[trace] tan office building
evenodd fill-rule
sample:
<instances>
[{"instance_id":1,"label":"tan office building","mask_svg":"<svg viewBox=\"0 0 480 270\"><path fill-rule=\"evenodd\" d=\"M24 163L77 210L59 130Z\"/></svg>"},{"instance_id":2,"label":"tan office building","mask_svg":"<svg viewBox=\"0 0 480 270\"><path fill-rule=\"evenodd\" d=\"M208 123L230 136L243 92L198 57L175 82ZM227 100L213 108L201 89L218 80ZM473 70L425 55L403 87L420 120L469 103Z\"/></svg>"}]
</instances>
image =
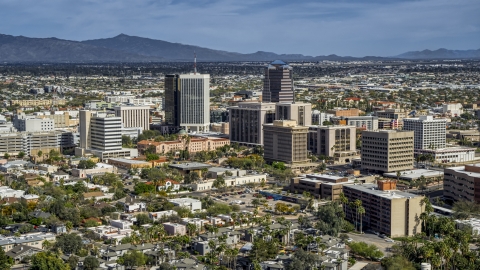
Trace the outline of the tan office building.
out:
<instances>
[{"instance_id":1,"label":"tan office building","mask_svg":"<svg viewBox=\"0 0 480 270\"><path fill-rule=\"evenodd\" d=\"M276 104L276 115L275 113L276 120L284 120L288 119L291 120L295 120L299 126L310 126L312 122L311 114L312 114L311 109L312 105L309 103L297 102L291 103L285 103L281 102Z\"/></svg>"},{"instance_id":2,"label":"tan office building","mask_svg":"<svg viewBox=\"0 0 480 270\"><path fill-rule=\"evenodd\" d=\"M444 173L444 191L443 195L448 199L454 201L466 200L467 201L472 201L480 203L480 163L476 164L468 165L456 167L445 168Z\"/></svg>"},{"instance_id":3,"label":"tan office building","mask_svg":"<svg viewBox=\"0 0 480 270\"><path fill-rule=\"evenodd\" d=\"M11 100L10 103L12 106L16 104L17 104L22 107L38 106L42 106L61 105L65 105L66 103L65 99L49 99L45 100L39 99L36 99L32 100Z\"/></svg>"},{"instance_id":4,"label":"tan office building","mask_svg":"<svg viewBox=\"0 0 480 270\"><path fill-rule=\"evenodd\" d=\"M113 108L117 117L121 117L122 121L123 127L127 128L134 127L139 127L143 130L150 130L150 106L118 106Z\"/></svg>"},{"instance_id":5,"label":"tan office building","mask_svg":"<svg viewBox=\"0 0 480 270\"><path fill-rule=\"evenodd\" d=\"M412 169L414 160L414 149L413 151L414 131L385 130L381 130L379 131L362 131L362 146L361 151L362 169L384 172L392 172Z\"/></svg>"},{"instance_id":6,"label":"tan office building","mask_svg":"<svg viewBox=\"0 0 480 270\"><path fill-rule=\"evenodd\" d=\"M264 134L264 158L266 162L282 161L289 164L304 163L308 162L309 160L307 156L307 141L308 127L298 126L294 120L276 120L271 124L263 124Z\"/></svg>"},{"instance_id":7,"label":"tan office building","mask_svg":"<svg viewBox=\"0 0 480 270\"><path fill-rule=\"evenodd\" d=\"M359 112L361 112L357 109L334 109L330 110L327 110L327 113L332 114L335 116L343 116L345 117L350 116L359 116Z\"/></svg>"},{"instance_id":8,"label":"tan office building","mask_svg":"<svg viewBox=\"0 0 480 270\"><path fill-rule=\"evenodd\" d=\"M319 199L339 200L343 189L343 185L348 184L353 184L353 181L349 181L346 177L333 176L324 174L309 174L302 177L296 177L291 179L290 187L290 191L300 194L307 192Z\"/></svg>"},{"instance_id":9,"label":"tan office building","mask_svg":"<svg viewBox=\"0 0 480 270\"><path fill-rule=\"evenodd\" d=\"M391 237L395 237L412 236L422 231L420 216L425 210L422 201L424 197L417 195L396 190L396 185L394 181L378 181L378 184L348 185L343 185L343 191L349 202L353 202L357 199L361 201L366 213L362 217L363 230L370 229ZM356 218L356 209L347 205L346 210L346 219L353 223L361 221Z\"/></svg>"},{"instance_id":10,"label":"tan office building","mask_svg":"<svg viewBox=\"0 0 480 270\"><path fill-rule=\"evenodd\" d=\"M335 157L335 163L348 163L352 161L352 159L358 157L358 153L356 149L356 128L353 126L310 126L308 136L308 148L310 152L316 155L324 155L330 157Z\"/></svg>"}]
</instances>

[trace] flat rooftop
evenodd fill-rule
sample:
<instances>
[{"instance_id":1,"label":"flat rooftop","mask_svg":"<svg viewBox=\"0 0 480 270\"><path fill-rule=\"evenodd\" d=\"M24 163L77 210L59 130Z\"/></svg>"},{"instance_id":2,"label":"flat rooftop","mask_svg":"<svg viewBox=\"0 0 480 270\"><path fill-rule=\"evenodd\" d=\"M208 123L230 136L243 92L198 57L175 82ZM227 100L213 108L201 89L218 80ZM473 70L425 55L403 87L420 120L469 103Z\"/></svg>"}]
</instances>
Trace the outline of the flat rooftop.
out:
<instances>
[{"instance_id":1,"label":"flat rooftop","mask_svg":"<svg viewBox=\"0 0 480 270\"><path fill-rule=\"evenodd\" d=\"M110 158L108 159L116 162L121 162L131 164L151 164L148 162L140 160L136 160L120 158Z\"/></svg>"},{"instance_id":2,"label":"flat rooftop","mask_svg":"<svg viewBox=\"0 0 480 270\"><path fill-rule=\"evenodd\" d=\"M182 170L196 170L206 168L211 168L212 166L208 164L204 163L194 162L184 162L186 163L169 164L169 168L170 167Z\"/></svg>"},{"instance_id":3,"label":"flat rooftop","mask_svg":"<svg viewBox=\"0 0 480 270\"><path fill-rule=\"evenodd\" d=\"M379 190L376 184L367 184L359 185L355 184L353 185L347 185L343 187L345 188L349 188L357 190L366 193L385 198L389 199L393 199L408 198L421 197L418 195L414 194L397 190L387 190L385 191Z\"/></svg>"},{"instance_id":4,"label":"flat rooftop","mask_svg":"<svg viewBox=\"0 0 480 270\"><path fill-rule=\"evenodd\" d=\"M422 175L427 178L438 177L443 177L443 172L434 170L422 169L417 169L415 170L411 170L401 171L400 179L413 180L420 178ZM395 172L393 173L384 173L383 176L393 178L397 178L397 173Z\"/></svg>"}]
</instances>

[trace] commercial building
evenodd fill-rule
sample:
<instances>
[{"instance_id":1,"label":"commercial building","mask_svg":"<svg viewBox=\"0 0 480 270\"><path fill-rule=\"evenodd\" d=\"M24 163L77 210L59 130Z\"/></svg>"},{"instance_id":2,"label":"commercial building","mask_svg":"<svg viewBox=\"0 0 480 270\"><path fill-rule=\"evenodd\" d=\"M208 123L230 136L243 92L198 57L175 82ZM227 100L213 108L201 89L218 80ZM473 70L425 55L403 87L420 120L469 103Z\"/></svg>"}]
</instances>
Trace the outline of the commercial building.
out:
<instances>
[{"instance_id":1,"label":"commercial building","mask_svg":"<svg viewBox=\"0 0 480 270\"><path fill-rule=\"evenodd\" d=\"M356 147L356 128L353 126L310 126L308 132L308 150L315 155L322 155L330 157L335 157L335 163L348 163L352 161L352 159L359 156Z\"/></svg>"},{"instance_id":2,"label":"commercial building","mask_svg":"<svg viewBox=\"0 0 480 270\"><path fill-rule=\"evenodd\" d=\"M407 115L405 111L401 109L385 109L387 110L379 111L375 111L375 115L379 118L386 118L400 120L401 120L408 116Z\"/></svg>"},{"instance_id":3,"label":"commercial building","mask_svg":"<svg viewBox=\"0 0 480 270\"><path fill-rule=\"evenodd\" d=\"M312 113L312 119L311 123L314 125L323 125L324 122L327 121L331 122L331 118L335 115L332 114L321 112L317 110L314 110Z\"/></svg>"},{"instance_id":4,"label":"commercial building","mask_svg":"<svg viewBox=\"0 0 480 270\"><path fill-rule=\"evenodd\" d=\"M443 194L445 198L454 201L458 201L462 200L480 203L480 163L475 164L455 167L445 168L444 173L444 190Z\"/></svg>"},{"instance_id":5,"label":"commercial building","mask_svg":"<svg viewBox=\"0 0 480 270\"><path fill-rule=\"evenodd\" d=\"M179 171L183 176L192 172L196 172L201 178L203 176L202 171L202 169L207 169L212 167L212 166L206 163L192 162L183 162L185 163L169 164L168 166Z\"/></svg>"},{"instance_id":6,"label":"commercial building","mask_svg":"<svg viewBox=\"0 0 480 270\"><path fill-rule=\"evenodd\" d=\"M268 175L264 174L244 174L246 175L225 177L225 187L231 187L240 186L254 183L258 185L266 181ZM212 190L215 179L210 179L205 181L197 182L188 186L194 191L201 191Z\"/></svg>"},{"instance_id":7,"label":"commercial building","mask_svg":"<svg viewBox=\"0 0 480 270\"><path fill-rule=\"evenodd\" d=\"M161 225L163 225L165 230L168 234L169 235L185 235L186 233L186 226L182 224L168 222Z\"/></svg>"},{"instance_id":8,"label":"commercial building","mask_svg":"<svg viewBox=\"0 0 480 270\"><path fill-rule=\"evenodd\" d=\"M74 142L74 134L70 132L58 131L50 131L46 132L26 132L4 133L0 133L0 155L7 153L12 156L16 156L21 152L25 153L26 155L37 156L38 152L41 151L46 154L53 150L62 152L67 149L73 149L75 145Z\"/></svg>"},{"instance_id":9,"label":"commercial building","mask_svg":"<svg viewBox=\"0 0 480 270\"><path fill-rule=\"evenodd\" d=\"M140 154L144 154L148 150L153 150L157 154L165 154L171 152L175 153L176 151L183 150L187 150L191 153L196 153L202 151L213 151L230 143L229 139L214 137L192 137L188 140L180 136L179 139L174 141L169 141L157 142L150 140L142 140L137 143L137 148Z\"/></svg>"},{"instance_id":10,"label":"commercial building","mask_svg":"<svg viewBox=\"0 0 480 270\"><path fill-rule=\"evenodd\" d=\"M290 187L289 188L291 192L294 192L299 194L303 194L303 192L307 192L319 199L338 200L343 189L343 185L348 184L353 184L353 181L349 181L346 177L333 176L324 174L307 174L307 175L291 179Z\"/></svg>"},{"instance_id":11,"label":"commercial building","mask_svg":"<svg viewBox=\"0 0 480 270\"><path fill-rule=\"evenodd\" d=\"M199 211L202 209L201 202L200 200L188 198L178 198L174 199L169 199L168 201L176 206L183 207L187 207L190 211L194 212L195 211Z\"/></svg>"},{"instance_id":12,"label":"commercial building","mask_svg":"<svg viewBox=\"0 0 480 270\"><path fill-rule=\"evenodd\" d=\"M378 117L372 116L355 116L351 117L332 117L331 119L334 124L339 125L346 125L353 126L367 130L377 130L378 128Z\"/></svg>"},{"instance_id":13,"label":"commercial building","mask_svg":"<svg viewBox=\"0 0 480 270\"><path fill-rule=\"evenodd\" d=\"M378 181L377 185L373 184L353 185L343 185L343 192L350 203L360 199L365 210L365 214L362 217L363 230L370 229L392 237L396 237L413 236L422 232L420 216L425 210L424 204L421 200L425 197L396 190L396 185L395 181ZM346 207L346 219L353 223L361 221L357 217L355 208L347 204Z\"/></svg>"},{"instance_id":14,"label":"commercial building","mask_svg":"<svg viewBox=\"0 0 480 270\"><path fill-rule=\"evenodd\" d=\"M448 103L442 105L442 112L445 114L452 116L460 116L463 112L463 107L461 103Z\"/></svg>"},{"instance_id":15,"label":"commercial building","mask_svg":"<svg viewBox=\"0 0 480 270\"><path fill-rule=\"evenodd\" d=\"M32 100L11 100L10 102L11 106L18 104L21 107L31 107L44 106L61 105L65 105L66 103L65 99L51 99L45 100L39 99L36 99Z\"/></svg>"},{"instance_id":16,"label":"commercial building","mask_svg":"<svg viewBox=\"0 0 480 270\"><path fill-rule=\"evenodd\" d=\"M422 149L437 149L446 147L446 119L435 119L430 114L425 116L421 116L418 118L406 118L402 121L404 122L403 130L409 130L415 132L414 141L414 147L415 151Z\"/></svg>"},{"instance_id":17,"label":"commercial building","mask_svg":"<svg viewBox=\"0 0 480 270\"><path fill-rule=\"evenodd\" d=\"M135 169L152 168L152 163L140 160L136 160L120 158L111 158L108 160L108 164L110 164L119 168L128 169Z\"/></svg>"},{"instance_id":18,"label":"commercial building","mask_svg":"<svg viewBox=\"0 0 480 270\"><path fill-rule=\"evenodd\" d=\"M413 169L414 156L413 145L414 135L414 131L384 130L378 131L362 131L362 138L361 159L363 169L384 172L391 172Z\"/></svg>"},{"instance_id":19,"label":"commercial building","mask_svg":"<svg viewBox=\"0 0 480 270\"><path fill-rule=\"evenodd\" d=\"M293 73L293 68L284 62L280 60L276 60L268 65L265 69L264 78L264 86L262 96L262 102L271 102L275 103L282 102L293 102L295 93L294 94Z\"/></svg>"},{"instance_id":20,"label":"commercial building","mask_svg":"<svg viewBox=\"0 0 480 270\"><path fill-rule=\"evenodd\" d=\"M263 145L263 124L273 123L275 119L275 103L242 102L237 106L228 108L230 117L229 128L230 141L249 146Z\"/></svg>"},{"instance_id":21,"label":"commercial building","mask_svg":"<svg viewBox=\"0 0 480 270\"><path fill-rule=\"evenodd\" d=\"M388 173L384 173L383 176L386 177L394 179L398 177L399 178L397 179L405 180L411 182L419 179L423 176L426 179L431 179L435 181L440 178L440 179L443 178L443 173L442 171L423 169L413 169L415 170L400 171L400 176L397 176L397 172Z\"/></svg>"},{"instance_id":22,"label":"commercial building","mask_svg":"<svg viewBox=\"0 0 480 270\"><path fill-rule=\"evenodd\" d=\"M307 141L308 127L298 126L294 120L276 120L271 124L264 124L264 158L266 162L282 161L288 164L305 163L309 161L307 154Z\"/></svg>"},{"instance_id":23,"label":"commercial building","mask_svg":"<svg viewBox=\"0 0 480 270\"><path fill-rule=\"evenodd\" d=\"M328 110L327 109L327 114L333 114L333 116L340 117L348 117L359 116L359 112L361 112L357 109L356 109L334 108L336 109Z\"/></svg>"},{"instance_id":24,"label":"commercial building","mask_svg":"<svg viewBox=\"0 0 480 270\"><path fill-rule=\"evenodd\" d=\"M475 160L475 154L476 148L462 147L446 147L448 148L432 149L421 149L416 151L417 154L430 155L432 156L435 162L442 163L461 163Z\"/></svg>"},{"instance_id":25,"label":"commercial building","mask_svg":"<svg viewBox=\"0 0 480 270\"><path fill-rule=\"evenodd\" d=\"M19 131L35 132L48 131L54 130L55 126L54 121L53 119L46 118L48 119L37 118L33 115L28 116L23 113L19 114L15 114L13 118L13 124L15 128Z\"/></svg>"},{"instance_id":26,"label":"commercial building","mask_svg":"<svg viewBox=\"0 0 480 270\"><path fill-rule=\"evenodd\" d=\"M79 147L75 149L75 154L78 156L83 156L87 153L90 153L102 159L118 157L125 157L138 156L138 151L135 149L122 149L122 118L110 114L81 110L79 116L80 121L79 126L80 138Z\"/></svg>"},{"instance_id":27,"label":"commercial building","mask_svg":"<svg viewBox=\"0 0 480 270\"><path fill-rule=\"evenodd\" d=\"M140 127L144 130L150 130L150 106L133 106L127 105L129 106L118 106L114 107L115 115L116 117L120 117L124 128Z\"/></svg>"},{"instance_id":28,"label":"commercial building","mask_svg":"<svg viewBox=\"0 0 480 270\"><path fill-rule=\"evenodd\" d=\"M185 127L188 131L203 132L209 131L210 119L210 75L206 74L185 74L179 75L165 75L165 123L170 126Z\"/></svg>"},{"instance_id":29,"label":"commercial building","mask_svg":"<svg viewBox=\"0 0 480 270\"><path fill-rule=\"evenodd\" d=\"M286 103L282 102L276 104L276 112L275 114L276 120L295 120L299 126L307 126L311 125L311 107L312 107L311 103L296 102L290 103Z\"/></svg>"}]
</instances>

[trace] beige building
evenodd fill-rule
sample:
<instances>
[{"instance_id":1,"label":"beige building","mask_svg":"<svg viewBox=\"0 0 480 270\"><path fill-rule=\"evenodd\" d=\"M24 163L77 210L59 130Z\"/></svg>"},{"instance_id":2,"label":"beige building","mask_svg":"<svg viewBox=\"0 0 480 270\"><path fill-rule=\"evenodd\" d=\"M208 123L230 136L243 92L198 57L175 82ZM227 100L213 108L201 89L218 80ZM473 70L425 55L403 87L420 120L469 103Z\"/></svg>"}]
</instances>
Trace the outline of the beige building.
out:
<instances>
[{"instance_id":1,"label":"beige building","mask_svg":"<svg viewBox=\"0 0 480 270\"><path fill-rule=\"evenodd\" d=\"M123 127L127 128L134 127L139 127L143 130L150 130L150 106L115 106L114 109L116 117L121 117Z\"/></svg>"},{"instance_id":2,"label":"beige building","mask_svg":"<svg viewBox=\"0 0 480 270\"><path fill-rule=\"evenodd\" d=\"M308 133L308 150L315 155L322 155L335 158L335 163L348 163L352 161L352 159L359 156L356 147L356 128L353 126L310 126Z\"/></svg>"},{"instance_id":3,"label":"beige building","mask_svg":"<svg viewBox=\"0 0 480 270\"><path fill-rule=\"evenodd\" d=\"M475 164L456 167L445 168L444 173L444 194L445 198L454 201L466 200L467 201L472 201L480 203L480 163Z\"/></svg>"},{"instance_id":4,"label":"beige building","mask_svg":"<svg viewBox=\"0 0 480 270\"><path fill-rule=\"evenodd\" d=\"M120 158L112 158L108 159L108 164L110 164L119 168L128 169L135 169L152 168L152 163L140 160L136 160Z\"/></svg>"},{"instance_id":5,"label":"beige building","mask_svg":"<svg viewBox=\"0 0 480 270\"><path fill-rule=\"evenodd\" d=\"M202 151L213 151L230 143L230 139L211 137L189 137L190 141L183 138L173 141L169 141L157 142L149 140L143 140L137 143L137 148L140 154L144 154L149 148L154 148L156 154L165 154L169 152L176 152L176 151L188 149L190 153L194 153Z\"/></svg>"},{"instance_id":6,"label":"beige building","mask_svg":"<svg viewBox=\"0 0 480 270\"><path fill-rule=\"evenodd\" d=\"M46 100L36 99L34 100L11 100L10 103L12 106L16 104L17 104L22 107L39 106L44 106L61 105L65 105L66 103L65 99L50 99Z\"/></svg>"},{"instance_id":7,"label":"beige building","mask_svg":"<svg viewBox=\"0 0 480 270\"><path fill-rule=\"evenodd\" d=\"M240 102L237 106L229 108L229 129L230 141L249 146L263 145L263 130L262 125L264 124L273 123L275 116L275 103L242 102Z\"/></svg>"},{"instance_id":8,"label":"beige building","mask_svg":"<svg viewBox=\"0 0 480 270\"><path fill-rule=\"evenodd\" d=\"M309 161L307 154L307 141L308 127L298 126L294 120L276 120L271 124L263 124L264 132L264 158L266 162L282 161L288 164L305 163Z\"/></svg>"},{"instance_id":9,"label":"beige building","mask_svg":"<svg viewBox=\"0 0 480 270\"><path fill-rule=\"evenodd\" d=\"M311 103L295 102L291 103L277 103L276 106L276 115L275 113L276 120L295 120L299 126L310 126L312 122L312 118L311 116L312 112L311 107L312 107Z\"/></svg>"},{"instance_id":10,"label":"beige building","mask_svg":"<svg viewBox=\"0 0 480 270\"><path fill-rule=\"evenodd\" d=\"M338 117L339 116L346 116L344 117L351 116L359 116L359 112L361 112L357 109L350 109L336 108L338 109L328 110L327 113L328 113Z\"/></svg>"},{"instance_id":11,"label":"beige building","mask_svg":"<svg viewBox=\"0 0 480 270\"><path fill-rule=\"evenodd\" d=\"M378 184L348 185L343 185L343 191L349 202L353 202L358 199L362 202L362 206L365 210L365 214L362 217L362 230L370 229L391 237L395 237L412 236L421 232L421 221L420 216L424 211L423 196L417 195L396 190L396 185L394 181L378 181ZM353 223L361 221L356 218L356 209L348 205L346 206L346 219Z\"/></svg>"},{"instance_id":12,"label":"beige building","mask_svg":"<svg viewBox=\"0 0 480 270\"><path fill-rule=\"evenodd\" d=\"M375 114L378 118L384 118L400 120L407 117L406 112L402 109L385 109L387 110L380 111L376 111Z\"/></svg>"},{"instance_id":13,"label":"beige building","mask_svg":"<svg viewBox=\"0 0 480 270\"><path fill-rule=\"evenodd\" d=\"M413 169L414 153L413 147L414 143L414 131L385 130L381 130L379 131L362 131L362 146L361 151L362 165L362 169L385 172L392 172Z\"/></svg>"},{"instance_id":14,"label":"beige building","mask_svg":"<svg viewBox=\"0 0 480 270\"><path fill-rule=\"evenodd\" d=\"M337 200L340 198L340 193L342 193L344 183L345 184L353 184L353 181L349 181L346 177L333 176L324 174L309 174L302 177L296 177L291 179L290 187L290 191L300 194L307 192L316 197L320 199Z\"/></svg>"}]
</instances>

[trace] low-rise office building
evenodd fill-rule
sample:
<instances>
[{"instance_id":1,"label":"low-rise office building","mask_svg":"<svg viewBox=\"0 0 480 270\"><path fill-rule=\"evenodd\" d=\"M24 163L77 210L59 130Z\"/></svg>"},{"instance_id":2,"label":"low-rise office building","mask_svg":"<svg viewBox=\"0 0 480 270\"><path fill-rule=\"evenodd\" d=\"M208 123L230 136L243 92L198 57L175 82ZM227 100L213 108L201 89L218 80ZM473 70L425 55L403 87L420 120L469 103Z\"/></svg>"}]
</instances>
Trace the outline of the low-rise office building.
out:
<instances>
[{"instance_id":1,"label":"low-rise office building","mask_svg":"<svg viewBox=\"0 0 480 270\"><path fill-rule=\"evenodd\" d=\"M458 201L463 200L480 203L480 163L475 164L455 167L445 168L444 173L444 192L443 194L445 198L454 201Z\"/></svg>"},{"instance_id":2,"label":"low-rise office building","mask_svg":"<svg viewBox=\"0 0 480 270\"><path fill-rule=\"evenodd\" d=\"M152 163L140 160L136 160L121 158L112 158L108 159L108 164L115 166L119 168L128 169L135 169L152 168Z\"/></svg>"},{"instance_id":3,"label":"low-rise office building","mask_svg":"<svg viewBox=\"0 0 480 270\"><path fill-rule=\"evenodd\" d=\"M168 201L176 206L183 207L187 207L191 212L198 211L202 209L202 205L200 200L188 198L178 198L174 199L169 199Z\"/></svg>"},{"instance_id":4,"label":"low-rise office building","mask_svg":"<svg viewBox=\"0 0 480 270\"><path fill-rule=\"evenodd\" d=\"M425 210L422 196L396 190L396 181L378 181L377 184L347 185L343 185L343 191L349 202L353 202L358 199L362 202L362 206L365 210L365 214L362 217L363 230L370 229L389 236L394 237L412 236L421 233L422 229L420 216ZM361 221L355 217L357 217L355 208L348 205L346 207L346 219L353 223Z\"/></svg>"},{"instance_id":5,"label":"low-rise office building","mask_svg":"<svg viewBox=\"0 0 480 270\"><path fill-rule=\"evenodd\" d=\"M338 200L340 199L340 192L342 194L343 186L347 184L352 184L355 182L347 180L349 179L345 177L334 176L323 174L308 174L304 176L291 179L290 187L290 191L300 194L307 192L316 197L321 199Z\"/></svg>"},{"instance_id":6,"label":"low-rise office building","mask_svg":"<svg viewBox=\"0 0 480 270\"><path fill-rule=\"evenodd\" d=\"M359 153L356 149L356 128L353 126L340 126L310 126L308 132L308 150L312 153L318 155L323 155L329 157L334 157L334 163L339 164L350 163L355 158L359 157Z\"/></svg>"}]
</instances>

